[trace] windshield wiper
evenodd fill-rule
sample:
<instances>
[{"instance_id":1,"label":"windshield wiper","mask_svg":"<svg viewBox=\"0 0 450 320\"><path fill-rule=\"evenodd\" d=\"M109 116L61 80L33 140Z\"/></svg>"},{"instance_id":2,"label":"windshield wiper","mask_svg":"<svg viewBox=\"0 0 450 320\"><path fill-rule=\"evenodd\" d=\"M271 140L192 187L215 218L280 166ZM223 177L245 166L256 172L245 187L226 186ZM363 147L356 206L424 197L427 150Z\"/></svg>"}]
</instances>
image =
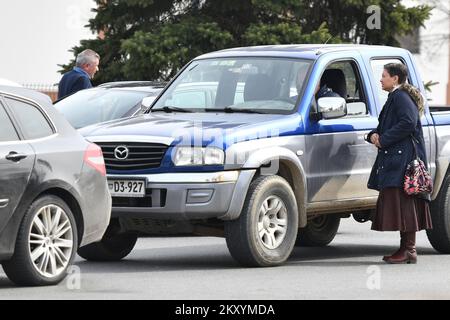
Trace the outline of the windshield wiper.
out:
<instances>
[{"instance_id":1,"label":"windshield wiper","mask_svg":"<svg viewBox=\"0 0 450 320\"><path fill-rule=\"evenodd\" d=\"M169 106L165 106L161 108L154 108L150 109L150 113L154 112L161 111L168 113L175 112L180 112L191 113L192 111L187 109L179 108L181 107Z\"/></svg>"},{"instance_id":2,"label":"windshield wiper","mask_svg":"<svg viewBox=\"0 0 450 320\"><path fill-rule=\"evenodd\" d=\"M236 108L227 107L223 108L209 108L203 109L207 112L216 112L235 113L242 113L261 114L266 114L268 113L252 109L246 109Z\"/></svg>"}]
</instances>

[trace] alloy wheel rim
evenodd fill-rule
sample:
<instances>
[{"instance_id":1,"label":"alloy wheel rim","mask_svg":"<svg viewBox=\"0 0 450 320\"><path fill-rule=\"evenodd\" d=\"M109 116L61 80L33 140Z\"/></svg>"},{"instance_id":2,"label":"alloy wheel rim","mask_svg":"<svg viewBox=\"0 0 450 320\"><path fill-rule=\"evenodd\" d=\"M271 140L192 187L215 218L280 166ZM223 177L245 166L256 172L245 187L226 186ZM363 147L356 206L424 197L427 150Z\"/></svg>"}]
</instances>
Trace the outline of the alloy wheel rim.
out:
<instances>
[{"instance_id":1,"label":"alloy wheel rim","mask_svg":"<svg viewBox=\"0 0 450 320\"><path fill-rule=\"evenodd\" d=\"M66 212L59 206L52 204L41 208L34 217L29 232L29 254L34 268L43 276L49 278L57 277L64 272L70 261L73 250L73 232L71 223Z\"/></svg>"},{"instance_id":2,"label":"alloy wheel rim","mask_svg":"<svg viewBox=\"0 0 450 320\"><path fill-rule=\"evenodd\" d=\"M258 236L263 245L268 249L272 250L278 248L282 244L287 232L287 228L288 218L286 205L284 203L278 196L271 196L264 200L260 208L258 219Z\"/></svg>"}]
</instances>

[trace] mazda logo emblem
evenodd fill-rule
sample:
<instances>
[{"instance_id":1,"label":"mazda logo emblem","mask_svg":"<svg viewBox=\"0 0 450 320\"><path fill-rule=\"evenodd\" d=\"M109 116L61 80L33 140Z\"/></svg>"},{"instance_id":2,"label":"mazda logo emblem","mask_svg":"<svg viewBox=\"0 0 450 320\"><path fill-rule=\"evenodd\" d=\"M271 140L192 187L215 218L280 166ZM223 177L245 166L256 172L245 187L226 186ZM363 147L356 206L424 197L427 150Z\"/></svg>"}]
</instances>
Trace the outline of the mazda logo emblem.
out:
<instances>
[{"instance_id":1,"label":"mazda logo emblem","mask_svg":"<svg viewBox=\"0 0 450 320\"><path fill-rule=\"evenodd\" d=\"M119 146L115 148L114 153L115 158L119 160L124 160L128 158L129 156L129 149L125 146Z\"/></svg>"}]
</instances>

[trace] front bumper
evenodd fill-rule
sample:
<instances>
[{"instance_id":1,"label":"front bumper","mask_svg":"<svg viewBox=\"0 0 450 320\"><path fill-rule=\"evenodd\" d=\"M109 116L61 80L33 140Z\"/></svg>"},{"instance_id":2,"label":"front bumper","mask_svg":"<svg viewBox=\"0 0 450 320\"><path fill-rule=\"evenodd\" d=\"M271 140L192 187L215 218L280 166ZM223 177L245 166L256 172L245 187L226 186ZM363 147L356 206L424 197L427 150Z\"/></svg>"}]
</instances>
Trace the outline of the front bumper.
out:
<instances>
[{"instance_id":1,"label":"front bumper","mask_svg":"<svg viewBox=\"0 0 450 320\"><path fill-rule=\"evenodd\" d=\"M108 175L108 180L119 179L135 179L146 180L146 198L131 198L113 197L112 217L118 217L164 219L191 219L220 218L225 220L237 218L241 211L249 185L254 175L257 170L244 170L240 171L226 171L206 173L171 173L140 175Z\"/></svg>"}]
</instances>

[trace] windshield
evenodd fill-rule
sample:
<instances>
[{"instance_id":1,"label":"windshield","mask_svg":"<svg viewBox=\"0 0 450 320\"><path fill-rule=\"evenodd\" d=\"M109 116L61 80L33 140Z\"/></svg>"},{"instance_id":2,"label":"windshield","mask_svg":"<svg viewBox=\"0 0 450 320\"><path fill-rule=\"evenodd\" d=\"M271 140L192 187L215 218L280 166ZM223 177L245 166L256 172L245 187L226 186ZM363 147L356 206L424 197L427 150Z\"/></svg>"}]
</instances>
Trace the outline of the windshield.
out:
<instances>
[{"instance_id":1,"label":"windshield","mask_svg":"<svg viewBox=\"0 0 450 320\"><path fill-rule=\"evenodd\" d=\"M188 66L170 86L154 105L150 112L161 110L176 110L181 108L195 112L215 111L226 110L236 112L242 110L266 113L289 113L294 110L298 96L302 91L308 71L313 61L307 60L251 57L253 58L237 58L209 59L194 61Z\"/></svg>"},{"instance_id":2,"label":"windshield","mask_svg":"<svg viewBox=\"0 0 450 320\"><path fill-rule=\"evenodd\" d=\"M82 90L56 103L55 108L59 110L66 118L73 127L77 129L90 125L111 120L122 118L126 116L130 116L136 111L144 97L151 95L149 92L122 90L111 90L100 88L94 89Z\"/></svg>"}]
</instances>

